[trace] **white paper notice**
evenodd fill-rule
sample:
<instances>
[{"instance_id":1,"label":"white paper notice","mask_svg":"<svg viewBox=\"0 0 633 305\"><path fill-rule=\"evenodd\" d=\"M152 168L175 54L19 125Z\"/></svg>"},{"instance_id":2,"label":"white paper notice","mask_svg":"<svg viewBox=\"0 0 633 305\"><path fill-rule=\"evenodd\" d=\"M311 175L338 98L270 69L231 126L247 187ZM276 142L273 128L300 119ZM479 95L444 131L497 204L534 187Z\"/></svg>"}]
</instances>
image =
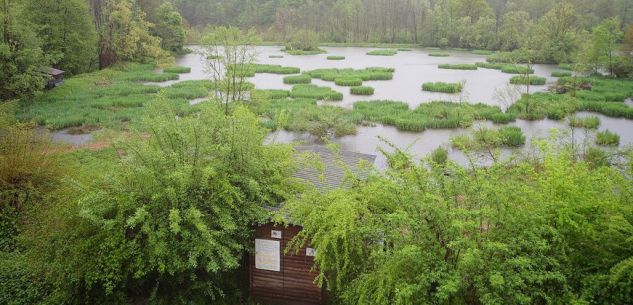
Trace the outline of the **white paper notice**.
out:
<instances>
[{"instance_id":1,"label":"white paper notice","mask_svg":"<svg viewBox=\"0 0 633 305\"><path fill-rule=\"evenodd\" d=\"M279 241L260 239L255 239L255 268L257 269L275 271L280 271L280 243Z\"/></svg>"}]
</instances>

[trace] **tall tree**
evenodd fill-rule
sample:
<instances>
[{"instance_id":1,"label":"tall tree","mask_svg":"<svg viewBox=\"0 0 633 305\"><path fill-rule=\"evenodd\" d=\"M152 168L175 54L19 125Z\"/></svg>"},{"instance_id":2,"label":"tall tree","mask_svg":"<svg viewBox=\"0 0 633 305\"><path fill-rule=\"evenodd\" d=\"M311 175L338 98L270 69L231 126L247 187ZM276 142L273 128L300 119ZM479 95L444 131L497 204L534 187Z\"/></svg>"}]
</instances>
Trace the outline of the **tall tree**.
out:
<instances>
[{"instance_id":1,"label":"tall tree","mask_svg":"<svg viewBox=\"0 0 633 305\"><path fill-rule=\"evenodd\" d=\"M186 33L184 28L182 16L176 10L170 2L165 2L156 10L156 20L152 32L157 36L161 38L161 47L168 51L176 53L182 53L186 38Z\"/></svg>"},{"instance_id":2,"label":"tall tree","mask_svg":"<svg viewBox=\"0 0 633 305\"><path fill-rule=\"evenodd\" d=\"M620 21L616 18L613 18L605 20L592 30L592 38L593 46L601 65L606 68L610 76L614 76L615 58L618 46L617 43L621 39L623 34L620 28Z\"/></svg>"}]
</instances>

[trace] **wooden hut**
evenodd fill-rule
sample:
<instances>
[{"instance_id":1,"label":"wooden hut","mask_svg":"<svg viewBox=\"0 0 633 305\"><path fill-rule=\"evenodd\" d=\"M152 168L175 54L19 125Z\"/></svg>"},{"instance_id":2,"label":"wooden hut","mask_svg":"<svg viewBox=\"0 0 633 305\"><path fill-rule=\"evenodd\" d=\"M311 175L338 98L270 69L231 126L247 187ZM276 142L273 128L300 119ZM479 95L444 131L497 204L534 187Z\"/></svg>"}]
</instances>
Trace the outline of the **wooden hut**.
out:
<instances>
[{"instance_id":1,"label":"wooden hut","mask_svg":"<svg viewBox=\"0 0 633 305\"><path fill-rule=\"evenodd\" d=\"M63 84L64 81L63 78L65 71L64 71L57 69L48 67L40 68L40 72L45 75L48 79L46 86L47 89L51 89L59 86Z\"/></svg>"},{"instance_id":2,"label":"wooden hut","mask_svg":"<svg viewBox=\"0 0 633 305\"><path fill-rule=\"evenodd\" d=\"M301 228L300 224L292 224L284 226L271 222L255 226L254 241L255 252L250 258L249 274L250 278L250 293L255 300L263 304L290 305L318 305L324 303L324 291L313 283L317 274L311 271L316 250L307 245L301 248L298 253L293 252L284 254L284 250L290 241L300 232ZM312 184L321 191L325 191L340 187L345 187L345 166L362 176L367 173L359 173L358 165L362 160L373 164L376 156L350 152L344 152L334 153L322 146L307 146L297 148L298 152L303 153L307 152L314 153L320 158L324 166L321 170L306 168L300 168L294 176Z\"/></svg>"}]
</instances>

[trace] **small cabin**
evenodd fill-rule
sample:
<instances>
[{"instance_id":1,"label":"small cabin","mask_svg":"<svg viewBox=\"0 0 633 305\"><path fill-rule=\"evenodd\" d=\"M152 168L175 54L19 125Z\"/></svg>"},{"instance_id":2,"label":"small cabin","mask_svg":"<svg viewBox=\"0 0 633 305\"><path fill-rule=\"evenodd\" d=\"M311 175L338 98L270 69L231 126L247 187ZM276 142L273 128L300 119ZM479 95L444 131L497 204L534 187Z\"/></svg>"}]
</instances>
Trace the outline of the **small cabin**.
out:
<instances>
[{"instance_id":1,"label":"small cabin","mask_svg":"<svg viewBox=\"0 0 633 305\"><path fill-rule=\"evenodd\" d=\"M64 71L57 69L48 67L40 68L40 72L47 77L48 81L46 85L47 90L48 89L52 89L59 86L63 84L64 80L63 78L65 71Z\"/></svg>"},{"instance_id":2,"label":"small cabin","mask_svg":"<svg viewBox=\"0 0 633 305\"><path fill-rule=\"evenodd\" d=\"M323 304L325 297L324 290L313 283L318 274L312 271L316 250L305 244L298 252L291 251L284 255L286 246L301 230L300 224L279 225L269 222L255 226L253 239L255 252L250 256L249 272L251 298L262 304L289 305L318 305ZM345 187L345 168L349 168L362 177L363 175L358 166L362 161L373 164L376 156L351 152L341 152L335 153L322 146L306 146L295 149L300 153L314 153L323 163L321 170L310 168L300 168L294 176L312 184L319 190L324 192L340 187Z\"/></svg>"}]
</instances>

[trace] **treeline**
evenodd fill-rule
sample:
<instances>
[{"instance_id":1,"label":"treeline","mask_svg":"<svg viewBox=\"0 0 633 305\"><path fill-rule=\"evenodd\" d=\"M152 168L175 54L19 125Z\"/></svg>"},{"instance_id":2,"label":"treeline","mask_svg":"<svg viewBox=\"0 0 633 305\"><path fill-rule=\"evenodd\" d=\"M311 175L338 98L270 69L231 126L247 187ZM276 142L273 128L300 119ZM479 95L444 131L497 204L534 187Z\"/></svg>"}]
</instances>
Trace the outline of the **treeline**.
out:
<instances>
[{"instance_id":1,"label":"treeline","mask_svg":"<svg viewBox=\"0 0 633 305\"><path fill-rule=\"evenodd\" d=\"M183 52L185 33L182 17L168 1L155 7L144 6L135 0L65 0L61 1L45 0L27 0L23 1L4 0L0 1L0 32L2 36L0 43L0 67L4 72L0 77L0 99L5 100L27 96L42 89L47 80L42 73L43 67L54 67L65 71L69 74L78 74L110 66L118 62L129 61L144 62L169 57L169 53Z\"/></svg>"}]
</instances>

